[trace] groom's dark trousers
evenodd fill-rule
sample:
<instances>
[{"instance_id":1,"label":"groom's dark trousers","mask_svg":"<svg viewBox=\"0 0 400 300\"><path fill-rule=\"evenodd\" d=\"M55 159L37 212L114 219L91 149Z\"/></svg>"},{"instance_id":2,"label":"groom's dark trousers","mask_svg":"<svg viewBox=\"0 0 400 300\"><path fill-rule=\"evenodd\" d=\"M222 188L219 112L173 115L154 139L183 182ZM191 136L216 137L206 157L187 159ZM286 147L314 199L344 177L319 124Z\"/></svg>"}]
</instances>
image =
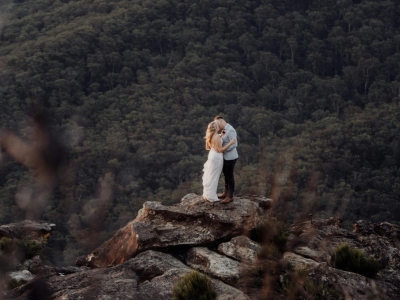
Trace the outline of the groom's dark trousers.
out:
<instances>
[{"instance_id":1,"label":"groom's dark trousers","mask_svg":"<svg viewBox=\"0 0 400 300\"><path fill-rule=\"evenodd\" d=\"M226 124L224 129L225 133L222 137L222 147L226 146L230 141L230 140L235 139L236 141L235 143L229 146L223 154L224 159L223 168L223 172L225 179L225 190L223 195L228 197L232 200L235 187L234 174L234 167L236 162L238 158L237 147L238 144L237 139L237 135L235 130L230 124ZM226 203L230 202L231 200L227 202Z\"/></svg>"},{"instance_id":2,"label":"groom's dark trousers","mask_svg":"<svg viewBox=\"0 0 400 300\"><path fill-rule=\"evenodd\" d=\"M224 158L223 168L223 172L225 180L225 190L227 194L227 196L232 198L233 196L234 191L235 187L234 172L234 167L237 160L238 159L229 160L225 160Z\"/></svg>"}]
</instances>

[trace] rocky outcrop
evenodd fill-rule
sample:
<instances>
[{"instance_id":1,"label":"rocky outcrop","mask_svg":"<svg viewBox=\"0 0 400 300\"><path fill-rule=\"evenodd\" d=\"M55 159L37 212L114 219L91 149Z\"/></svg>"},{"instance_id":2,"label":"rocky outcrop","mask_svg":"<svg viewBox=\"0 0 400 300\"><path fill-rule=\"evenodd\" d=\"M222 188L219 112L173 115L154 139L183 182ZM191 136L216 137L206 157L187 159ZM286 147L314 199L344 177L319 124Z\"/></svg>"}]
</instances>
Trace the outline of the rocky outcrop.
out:
<instances>
[{"instance_id":1,"label":"rocky outcrop","mask_svg":"<svg viewBox=\"0 0 400 300\"><path fill-rule=\"evenodd\" d=\"M400 226L396 225L386 222L378 223L374 223L362 220L357 220L353 226L353 231L357 233L362 235L367 236L372 234L390 238L391 240L395 242L399 242L400 240Z\"/></svg>"},{"instance_id":2,"label":"rocky outcrop","mask_svg":"<svg viewBox=\"0 0 400 300\"><path fill-rule=\"evenodd\" d=\"M343 228L341 220L336 218L324 220L316 219L291 226L286 251L280 259L278 245L266 243L263 248L245 235L267 220L270 226L260 226L254 233L263 228L270 229L279 223L269 219L270 200L260 197L238 198L226 205L204 202L199 195L189 194L178 205L164 206L157 202L146 202L136 218L90 255L79 260L79 267L57 268L46 266L38 256L21 263L14 271L30 272L34 278L5 295L4 299L115 299L160 300L172 298L173 288L179 279L195 269L209 276L219 300L265 300L265 286L270 294L275 292L270 288L280 286L280 292L273 295L274 299L287 299L288 295L299 295L299 290L306 299L329 297L335 299L400 299L400 254L398 226L388 223L374 224L357 220L353 231ZM351 272L335 269L331 263L331 255L335 248L342 243L346 243L377 259L383 267L373 279ZM272 229L268 242L273 243L273 232L280 232ZM292 286L293 290L286 292Z\"/></svg>"},{"instance_id":3,"label":"rocky outcrop","mask_svg":"<svg viewBox=\"0 0 400 300\"><path fill-rule=\"evenodd\" d=\"M41 240L49 236L56 225L47 223L38 223L28 220L19 222L0 226L0 238L5 237L10 239L29 240Z\"/></svg>"},{"instance_id":4,"label":"rocky outcrop","mask_svg":"<svg viewBox=\"0 0 400 300\"><path fill-rule=\"evenodd\" d=\"M43 299L122 299L149 300L170 300L172 297L173 285L182 277L193 270L170 255L160 252L148 250L122 264L108 268L100 268L92 269L84 268L70 274L61 273L55 269L49 270L42 276L38 277L24 286L14 290L10 298L22 300L30 297L39 287L46 292L46 295L42 295ZM243 292L220 281L214 279L210 281L218 294L218 299L222 300L227 299L250 300Z\"/></svg>"},{"instance_id":5,"label":"rocky outcrop","mask_svg":"<svg viewBox=\"0 0 400 300\"><path fill-rule=\"evenodd\" d=\"M46 223L38 223L26 220L21 222L0 226L0 276L5 274L4 283L0 281L0 285L4 284L14 286L22 284L33 278L32 271L27 267L22 267L22 264L26 262L26 259L31 258L41 252L52 232L55 225Z\"/></svg>"},{"instance_id":6,"label":"rocky outcrop","mask_svg":"<svg viewBox=\"0 0 400 300\"><path fill-rule=\"evenodd\" d=\"M146 202L138 214L137 218L118 231L114 236L87 256L77 260L77 265L84 265L92 267L103 267L120 264L139 253L149 249L153 250L183 246L187 247L202 246L245 233L253 229L267 217L267 212L263 207L270 201L266 198L257 197L257 201L235 197L233 201L225 206L220 203L212 203L204 201L201 196L193 194L187 194L178 205L165 206L158 202Z\"/></svg>"},{"instance_id":7,"label":"rocky outcrop","mask_svg":"<svg viewBox=\"0 0 400 300\"><path fill-rule=\"evenodd\" d=\"M289 238L289 247L293 253L285 253L284 258L297 268L306 268L310 275L321 278L335 284L336 289L340 290L349 299L364 299L365 293L379 293L383 299L400 299L400 247L398 241L398 226L388 223L375 224L363 221L357 221L354 225L353 232L343 228L341 220L336 218L331 218L326 220L315 220L292 225ZM331 253L343 242L364 252L367 257L372 257L379 261L382 267L374 279L367 278L361 275L336 269L331 267Z\"/></svg>"}]
</instances>

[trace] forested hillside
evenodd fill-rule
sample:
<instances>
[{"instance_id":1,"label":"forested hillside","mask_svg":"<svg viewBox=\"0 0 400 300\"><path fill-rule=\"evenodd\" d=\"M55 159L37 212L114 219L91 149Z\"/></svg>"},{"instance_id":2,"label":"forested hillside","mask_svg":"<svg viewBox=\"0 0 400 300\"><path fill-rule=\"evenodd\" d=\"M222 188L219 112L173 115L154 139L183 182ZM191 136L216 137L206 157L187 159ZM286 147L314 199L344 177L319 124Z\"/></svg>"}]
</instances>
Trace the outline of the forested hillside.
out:
<instances>
[{"instance_id":1,"label":"forested hillside","mask_svg":"<svg viewBox=\"0 0 400 300\"><path fill-rule=\"evenodd\" d=\"M285 219L292 221L312 213L318 217L342 216L347 224L361 218L373 221L400 222L400 107L400 5L398 1L360 0L267 0L261 1L235 0L15 0L0 4L0 127L14 132L25 139L29 139L28 118L35 107L45 107L51 119L52 128L68 151L68 167L63 175L68 179L60 183L43 211L41 219L58 224L50 245L53 257L63 257L57 264L70 263L79 255L91 250L134 217L144 201L151 200L173 203L189 192L201 193L201 171L207 155L203 140L206 127L216 114L221 114L238 130L239 158L236 170L237 192L243 194L261 194L273 198ZM31 182L32 174L3 153L0 164L0 223L4 224L24 218L24 212L15 202L14 195Z\"/></svg>"}]
</instances>

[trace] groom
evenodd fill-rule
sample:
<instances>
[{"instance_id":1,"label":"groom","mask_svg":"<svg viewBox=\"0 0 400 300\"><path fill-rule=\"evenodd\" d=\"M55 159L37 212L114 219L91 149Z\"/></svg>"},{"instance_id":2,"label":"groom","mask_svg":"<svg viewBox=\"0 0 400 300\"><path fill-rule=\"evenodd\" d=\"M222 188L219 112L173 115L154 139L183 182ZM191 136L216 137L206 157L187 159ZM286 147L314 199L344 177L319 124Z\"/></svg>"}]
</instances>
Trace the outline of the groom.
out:
<instances>
[{"instance_id":1,"label":"groom","mask_svg":"<svg viewBox=\"0 0 400 300\"><path fill-rule=\"evenodd\" d=\"M238 158L237 148L238 142L235 143L228 147L226 151L223 154L224 161L223 166L223 172L225 180L225 190L223 194L218 195L218 198L223 199L222 203L230 203L233 199L233 195L235 186L234 175L234 167L236 162ZM213 119L218 123L220 129L222 129L221 137L222 139L222 145L223 147L228 144L231 139L237 139L237 135L235 130L230 124L226 123L222 116L217 116Z\"/></svg>"}]
</instances>

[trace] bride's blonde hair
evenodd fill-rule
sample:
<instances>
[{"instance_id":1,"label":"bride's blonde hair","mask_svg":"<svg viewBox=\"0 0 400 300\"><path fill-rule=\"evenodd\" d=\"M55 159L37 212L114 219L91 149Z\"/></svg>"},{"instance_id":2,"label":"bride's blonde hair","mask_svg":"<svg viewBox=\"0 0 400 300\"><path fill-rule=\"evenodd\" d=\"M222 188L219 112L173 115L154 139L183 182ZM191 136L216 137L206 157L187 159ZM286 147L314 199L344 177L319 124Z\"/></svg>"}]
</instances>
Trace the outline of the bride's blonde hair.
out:
<instances>
[{"instance_id":1,"label":"bride's blonde hair","mask_svg":"<svg viewBox=\"0 0 400 300\"><path fill-rule=\"evenodd\" d=\"M206 136L204 137L206 142L206 150L210 150L212 147L212 143L211 145L212 138L215 133L217 133L218 129L218 125L216 121L212 121L214 122L209 123L206 132Z\"/></svg>"}]
</instances>

